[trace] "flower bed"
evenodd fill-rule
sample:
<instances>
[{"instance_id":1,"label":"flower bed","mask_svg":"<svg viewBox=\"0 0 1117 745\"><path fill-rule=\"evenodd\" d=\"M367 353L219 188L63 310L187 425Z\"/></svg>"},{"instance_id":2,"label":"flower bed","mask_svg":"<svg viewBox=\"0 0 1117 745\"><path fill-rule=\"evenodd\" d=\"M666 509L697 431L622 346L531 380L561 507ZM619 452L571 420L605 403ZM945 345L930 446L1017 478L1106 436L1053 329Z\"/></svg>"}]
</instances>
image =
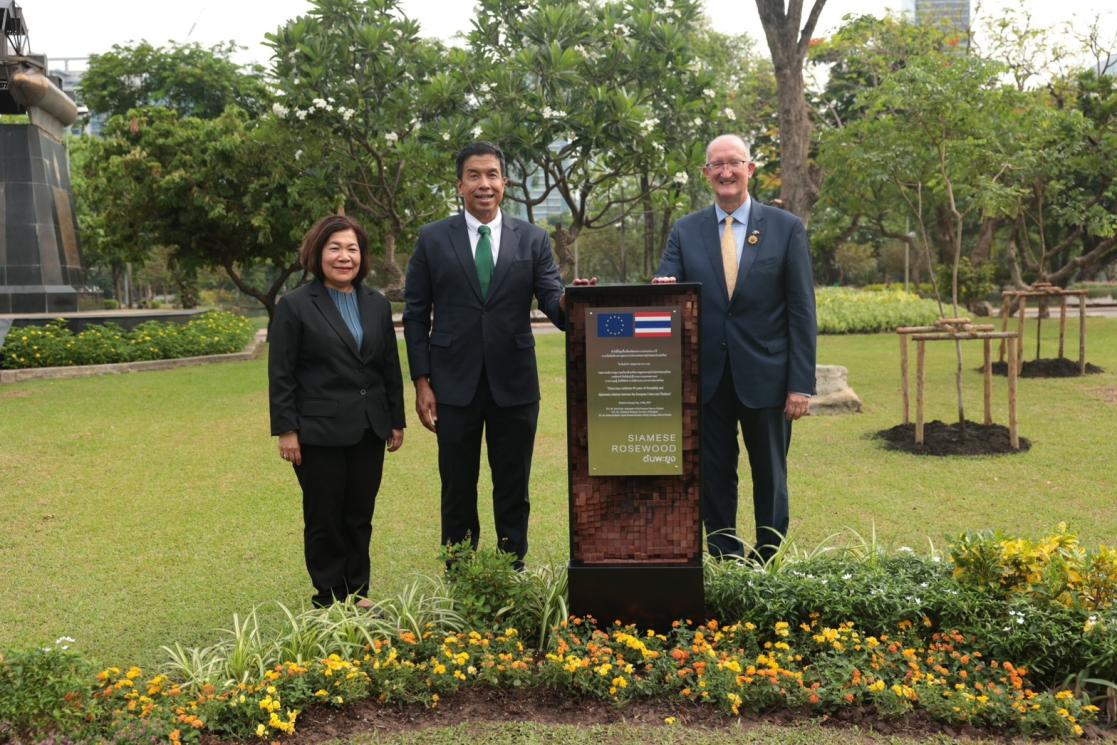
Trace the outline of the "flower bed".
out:
<instances>
[{"instance_id":1,"label":"flower bed","mask_svg":"<svg viewBox=\"0 0 1117 745\"><path fill-rule=\"evenodd\" d=\"M522 623L562 608L563 575L551 567L517 574L508 556L483 552L470 557L459 555L448 580L424 579L396 597L381 600L374 615L348 604L288 615L288 627L268 639L251 614L221 642L200 650L169 649L169 664L154 674L114 666L96 673L61 640L47 648L0 655L0 733L30 740L54 732L86 739L198 741L204 731L239 738L276 738L296 732L301 712L311 706L341 707L358 700L437 707L445 695L478 688L538 688L625 705L641 698L716 709L731 717L791 708L814 717L853 709L886 719L918 712L936 721L1031 734L1077 737L1099 714L1098 703L1113 704L1113 686L1101 679L1117 677L1117 616L1112 600L1117 574L1101 575L1111 550L1084 551L1065 529L1035 543L988 533L964 536L953 544L951 560L855 549L803 558L787 555L763 570L725 563L709 565L707 579L710 612L746 617L732 624L680 622L660 632L569 617L546 628L528 622L524 633L501 622L518 615ZM975 555L1005 570L994 587L977 567ZM498 607L483 595L492 579L512 601Z\"/></svg>"},{"instance_id":2,"label":"flower bed","mask_svg":"<svg viewBox=\"0 0 1117 745\"><path fill-rule=\"evenodd\" d=\"M64 320L57 320L43 326L21 327L10 331L0 352L0 367L10 369L102 364L234 353L243 350L255 332L252 323L246 318L222 311L212 311L183 324L147 320L128 333L113 322L89 327L77 334L69 330Z\"/></svg>"}]
</instances>

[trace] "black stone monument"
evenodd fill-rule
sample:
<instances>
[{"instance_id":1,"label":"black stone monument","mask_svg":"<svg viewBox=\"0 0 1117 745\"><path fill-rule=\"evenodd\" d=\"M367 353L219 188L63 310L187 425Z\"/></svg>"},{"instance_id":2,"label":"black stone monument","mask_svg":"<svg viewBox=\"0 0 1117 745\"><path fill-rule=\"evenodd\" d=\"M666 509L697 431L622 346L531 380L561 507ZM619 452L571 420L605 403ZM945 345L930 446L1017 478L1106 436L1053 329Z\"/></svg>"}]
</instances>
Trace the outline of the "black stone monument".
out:
<instances>
[{"instance_id":1,"label":"black stone monument","mask_svg":"<svg viewBox=\"0 0 1117 745\"><path fill-rule=\"evenodd\" d=\"M29 116L28 123L0 124L0 314L54 313L78 311L81 297L98 298L85 291L85 276L81 264L77 222L73 204L68 159L62 140L66 127L78 118L75 104L46 76L46 57L31 54L27 48L27 32L21 9L11 0L0 0L0 114Z\"/></svg>"}]
</instances>

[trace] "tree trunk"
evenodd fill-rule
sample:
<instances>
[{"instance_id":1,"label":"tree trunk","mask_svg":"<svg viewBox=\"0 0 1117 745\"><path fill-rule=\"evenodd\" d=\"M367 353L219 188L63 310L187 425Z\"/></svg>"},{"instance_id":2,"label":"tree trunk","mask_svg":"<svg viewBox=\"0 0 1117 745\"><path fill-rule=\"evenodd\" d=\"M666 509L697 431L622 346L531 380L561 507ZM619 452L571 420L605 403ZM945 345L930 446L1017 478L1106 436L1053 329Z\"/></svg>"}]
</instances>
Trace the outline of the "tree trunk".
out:
<instances>
[{"instance_id":1,"label":"tree trunk","mask_svg":"<svg viewBox=\"0 0 1117 745\"><path fill-rule=\"evenodd\" d=\"M560 273L566 282L573 278L575 267L575 260L572 248L580 230L576 225L567 230L559 223L552 232L553 249Z\"/></svg>"},{"instance_id":2,"label":"tree trunk","mask_svg":"<svg viewBox=\"0 0 1117 745\"><path fill-rule=\"evenodd\" d=\"M810 147L813 128L808 105L804 95L803 65L816 23L826 0L814 0L808 17L800 28L804 0L786 0L787 6L785 11L785 0L755 0L772 59L777 85L780 132L781 197L785 208L797 215L808 225L813 206L819 197L820 169L810 161Z\"/></svg>"},{"instance_id":3,"label":"tree trunk","mask_svg":"<svg viewBox=\"0 0 1117 745\"><path fill-rule=\"evenodd\" d=\"M386 289L393 290L398 290L402 288L404 277L403 273L399 267L396 261L398 236L395 231L389 231L385 237L384 264L385 270L388 275Z\"/></svg>"},{"instance_id":4,"label":"tree trunk","mask_svg":"<svg viewBox=\"0 0 1117 745\"><path fill-rule=\"evenodd\" d=\"M643 238L644 245L643 258L643 276L650 276L654 271L654 263L656 259L655 250L655 227L654 210L648 175L644 173L640 175L641 201L643 209Z\"/></svg>"}]
</instances>

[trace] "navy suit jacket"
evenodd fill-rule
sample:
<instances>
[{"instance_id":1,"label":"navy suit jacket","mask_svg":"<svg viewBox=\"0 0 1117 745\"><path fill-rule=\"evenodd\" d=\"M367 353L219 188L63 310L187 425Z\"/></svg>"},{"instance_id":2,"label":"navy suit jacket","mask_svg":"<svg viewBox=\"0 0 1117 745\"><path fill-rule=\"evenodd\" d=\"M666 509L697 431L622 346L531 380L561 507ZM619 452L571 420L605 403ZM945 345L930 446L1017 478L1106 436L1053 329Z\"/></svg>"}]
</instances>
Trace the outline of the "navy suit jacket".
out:
<instances>
[{"instance_id":1,"label":"navy suit jacket","mask_svg":"<svg viewBox=\"0 0 1117 745\"><path fill-rule=\"evenodd\" d=\"M702 283L700 338L703 402L711 400L720 382L726 363L730 363L735 390L743 405L753 408L784 406L788 392L811 394L815 393L816 315L810 253L804 225L795 215L753 200L734 295L728 295L721 255L719 227L713 206L683 217L674 225L656 276L674 276L680 281Z\"/></svg>"},{"instance_id":2,"label":"navy suit jacket","mask_svg":"<svg viewBox=\"0 0 1117 745\"><path fill-rule=\"evenodd\" d=\"M532 298L559 329L565 326L559 303L564 288L553 257L549 237L542 228L504 214L501 225L501 240L488 296L483 300L464 216L459 214L423 227L406 271L404 328L411 378L428 375L439 403L463 407L472 401L484 368L495 404L503 407L527 404L540 400L534 337L530 325Z\"/></svg>"},{"instance_id":3,"label":"navy suit jacket","mask_svg":"<svg viewBox=\"0 0 1117 745\"><path fill-rule=\"evenodd\" d=\"M360 349L323 283L315 281L285 294L278 304L269 331L269 391L272 435L297 430L301 444L324 446L350 446L360 441L366 429L370 429L381 439L388 440L392 430L405 428L401 369L390 304L382 294L362 286L355 288L363 330L363 342Z\"/></svg>"}]
</instances>

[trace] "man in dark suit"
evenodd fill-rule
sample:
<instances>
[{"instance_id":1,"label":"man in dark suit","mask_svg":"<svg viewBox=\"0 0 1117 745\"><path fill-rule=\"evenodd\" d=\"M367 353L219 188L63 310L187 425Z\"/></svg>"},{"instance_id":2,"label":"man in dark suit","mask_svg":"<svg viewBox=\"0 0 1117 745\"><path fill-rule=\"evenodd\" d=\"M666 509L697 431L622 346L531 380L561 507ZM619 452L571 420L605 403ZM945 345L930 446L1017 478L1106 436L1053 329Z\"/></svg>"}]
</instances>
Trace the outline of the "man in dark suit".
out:
<instances>
[{"instance_id":1,"label":"man in dark suit","mask_svg":"<svg viewBox=\"0 0 1117 745\"><path fill-rule=\"evenodd\" d=\"M794 214L750 200L747 183L757 168L742 137L722 134L708 145L704 174L715 195L715 205L680 219L673 228L654 282L702 282L701 331L702 414L701 425L702 483L701 509L710 553L714 556L744 557L743 546L736 534L738 491L737 467L739 456L737 429L739 423L751 466L757 540L751 558L766 562L777 549L789 526L787 462L792 422L807 413L810 395L815 392L816 316L810 254L804 226Z\"/></svg>"},{"instance_id":2,"label":"man in dark suit","mask_svg":"<svg viewBox=\"0 0 1117 745\"><path fill-rule=\"evenodd\" d=\"M543 229L503 214L500 209L506 182L505 158L499 147L487 142L473 142L459 153L456 162L459 193L464 201L465 212L423 227L408 265L405 290L404 329L411 375L416 387L416 408L423 425L437 434L441 485L442 544L452 544L468 539L476 548L480 531L477 503L481 437L484 431L493 483L493 506L499 548L515 555L519 567L528 549L529 481L540 394L530 315L532 299L559 328L563 328L563 285L552 255L549 238Z\"/></svg>"}]
</instances>

